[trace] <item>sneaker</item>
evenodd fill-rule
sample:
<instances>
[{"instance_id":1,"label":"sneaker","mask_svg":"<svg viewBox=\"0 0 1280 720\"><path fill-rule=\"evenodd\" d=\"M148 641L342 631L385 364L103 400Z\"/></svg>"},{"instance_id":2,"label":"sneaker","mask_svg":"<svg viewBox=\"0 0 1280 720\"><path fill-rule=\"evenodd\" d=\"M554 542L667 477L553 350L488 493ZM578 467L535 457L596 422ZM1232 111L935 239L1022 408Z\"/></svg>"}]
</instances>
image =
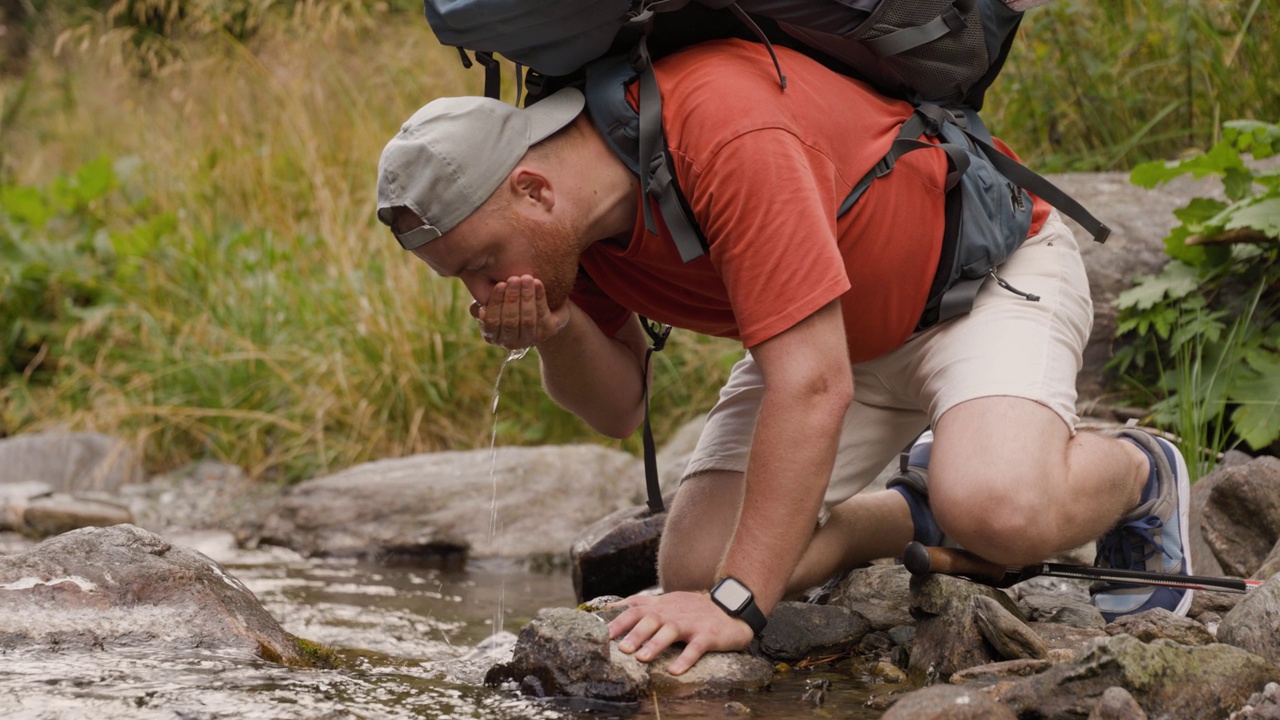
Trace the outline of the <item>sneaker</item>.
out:
<instances>
[{"instance_id":1,"label":"sneaker","mask_svg":"<svg viewBox=\"0 0 1280 720\"><path fill-rule=\"evenodd\" d=\"M898 491L908 503L914 528L913 539L927 546L956 546L944 534L937 524L928 502L928 469L933 439L933 431L927 429L918 437L909 450L902 452L899 473L887 480L887 489Z\"/></svg>"},{"instance_id":2,"label":"sneaker","mask_svg":"<svg viewBox=\"0 0 1280 720\"><path fill-rule=\"evenodd\" d=\"M1178 450L1167 440L1136 429L1127 429L1119 432L1119 437L1134 442L1151 457L1152 471L1140 504L1122 517L1119 524L1098 540L1097 567L1142 570L1172 575L1190 575L1192 571L1189 554L1189 479L1185 461ZM1092 601L1109 623L1122 616L1157 608L1164 608L1178 615L1185 615L1190 606L1193 594L1190 589L1142 586L1116 583L1098 583L1090 590Z\"/></svg>"}]
</instances>

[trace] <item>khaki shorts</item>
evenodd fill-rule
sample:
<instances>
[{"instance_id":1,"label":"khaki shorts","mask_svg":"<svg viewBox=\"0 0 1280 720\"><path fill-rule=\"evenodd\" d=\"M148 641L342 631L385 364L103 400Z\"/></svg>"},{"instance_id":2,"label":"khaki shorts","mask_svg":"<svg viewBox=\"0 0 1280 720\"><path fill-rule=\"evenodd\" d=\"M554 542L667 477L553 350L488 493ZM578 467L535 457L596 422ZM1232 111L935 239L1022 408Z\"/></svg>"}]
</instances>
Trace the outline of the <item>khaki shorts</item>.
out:
<instances>
[{"instance_id":1,"label":"khaki shorts","mask_svg":"<svg viewBox=\"0 0 1280 720\"><path fill-rule=\"evenodd\" d=\"M1037 235L1029 239L998 271L998 276L1016 289L1040 296L1039 302L1028 301L989 280L981 287L971 313L912 336L904 345L886 355L854 366L855 399L846 416L833 474L826 496L828 506L866 487L916 435L957 404L984 397L1009 396L1032 400L1055 411L1074 433L1076 423L1076 378L1092 323L1092 306L1086 276L1076 239L1055 210ZM733 369L687 467L684 478L711 471L744 472L763 389L763 378L749 353Z\"/></svg>"}]
</instances>

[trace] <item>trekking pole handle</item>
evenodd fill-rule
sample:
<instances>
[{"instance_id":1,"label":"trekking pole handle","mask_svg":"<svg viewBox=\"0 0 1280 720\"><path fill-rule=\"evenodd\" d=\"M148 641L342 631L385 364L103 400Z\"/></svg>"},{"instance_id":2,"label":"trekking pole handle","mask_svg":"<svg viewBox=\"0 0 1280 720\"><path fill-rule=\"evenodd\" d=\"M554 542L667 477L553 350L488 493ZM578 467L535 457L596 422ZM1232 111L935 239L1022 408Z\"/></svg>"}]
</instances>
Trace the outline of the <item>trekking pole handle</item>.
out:
<instances>
[{"instance_id":1,"label":"trekking pole handle","mask_svg":"<svg viewBox=\"0 0 1280 720\"><path fill-rule=\"evenodd\" d=\"M963 550L937 547L928 547L914 540L906 546L903 555L903 564L912 575L923 575L929 573L968 576L996 584L1005 578L1007 570L1004 566L987 561Z\"/></svg>"}]
</instances>

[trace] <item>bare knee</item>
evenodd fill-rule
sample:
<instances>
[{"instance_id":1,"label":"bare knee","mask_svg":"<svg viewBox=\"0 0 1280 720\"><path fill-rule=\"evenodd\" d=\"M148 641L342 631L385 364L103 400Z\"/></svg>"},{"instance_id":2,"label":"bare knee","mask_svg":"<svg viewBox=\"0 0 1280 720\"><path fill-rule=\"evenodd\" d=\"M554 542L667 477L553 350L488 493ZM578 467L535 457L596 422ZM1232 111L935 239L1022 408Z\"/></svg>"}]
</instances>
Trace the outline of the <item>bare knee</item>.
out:
<instances>
[{"instance_id":1,"label":"bare knee","mask_svg":"<svg viewBox=\"0 0 1280 720\"><path fill-rule=\"evenodd\" d=\"M931 493L931 503L938 525L946 535L967 549L990 561L1002 564L1021 565L1037 562L1064 548L1062 527L1054 508L1055 498L1036 492L1034 484L1017 481L1016 477L1001 480L987 475L982 478L974 477L959 485L960 492Z\"/></svg>"}]
</instances>

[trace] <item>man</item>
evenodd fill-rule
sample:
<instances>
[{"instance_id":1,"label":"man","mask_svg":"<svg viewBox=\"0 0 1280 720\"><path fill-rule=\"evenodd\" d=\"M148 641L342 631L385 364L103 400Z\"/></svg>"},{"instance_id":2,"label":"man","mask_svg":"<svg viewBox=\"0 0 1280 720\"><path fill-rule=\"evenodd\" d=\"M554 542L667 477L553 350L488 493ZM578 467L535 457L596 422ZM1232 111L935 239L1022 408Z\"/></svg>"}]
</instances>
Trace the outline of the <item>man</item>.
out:
<instances>
[{"instance_id":1,"label":"man","mask_svg":"<svg viewBox=\"0 0 1280 720\"><path fill-rule=\"evenodd\" d=\"M1190 573L1186 557L1186 473L1171 446L1136 431L1122 439L1075 433L1074 380L1091 323L1091 305L1077 245L1054 211L1037 201L1029 239L982 289L969 315L915 332L940 260L946 159L941 152L910 152L838 221L836 209L855 182L883 156L911 108L795 53L778 50L789 81L783 91L763 47L738 40L699 45L657 63L666 138L678 180L710 248L705 256L683 265L669 236L646 233L638 184L584 114L581 94L564 90L523 111L480 97L433 101L411 117L384 150L379 169L378 216L410 251L438 273L465 282L486 341L507 348L537 347L545 389L556 401L608 436L627 437L643 418L641 369L647 341L635 313L691 330L740 339L750 352L728 381L670 510L660 555L661 596L635 596L609 629L624 650L647 662L675 642L686 645L668 669L679 675L707 651L744 648L779 600L858 562L897 555L912 538L936 544L945 535L994 563L1024 564L1105 536L1102 563ZM849 492L860 488L927 424L934 439L915 448L916 482L839 502L815 533L828 482ZM1189 592L1110 587L1095 596L1098 606L1112 616L1157 606L1185 612ZM1005 286L1040 296L1032 302Z\"/></svg>"}]
</instances>

